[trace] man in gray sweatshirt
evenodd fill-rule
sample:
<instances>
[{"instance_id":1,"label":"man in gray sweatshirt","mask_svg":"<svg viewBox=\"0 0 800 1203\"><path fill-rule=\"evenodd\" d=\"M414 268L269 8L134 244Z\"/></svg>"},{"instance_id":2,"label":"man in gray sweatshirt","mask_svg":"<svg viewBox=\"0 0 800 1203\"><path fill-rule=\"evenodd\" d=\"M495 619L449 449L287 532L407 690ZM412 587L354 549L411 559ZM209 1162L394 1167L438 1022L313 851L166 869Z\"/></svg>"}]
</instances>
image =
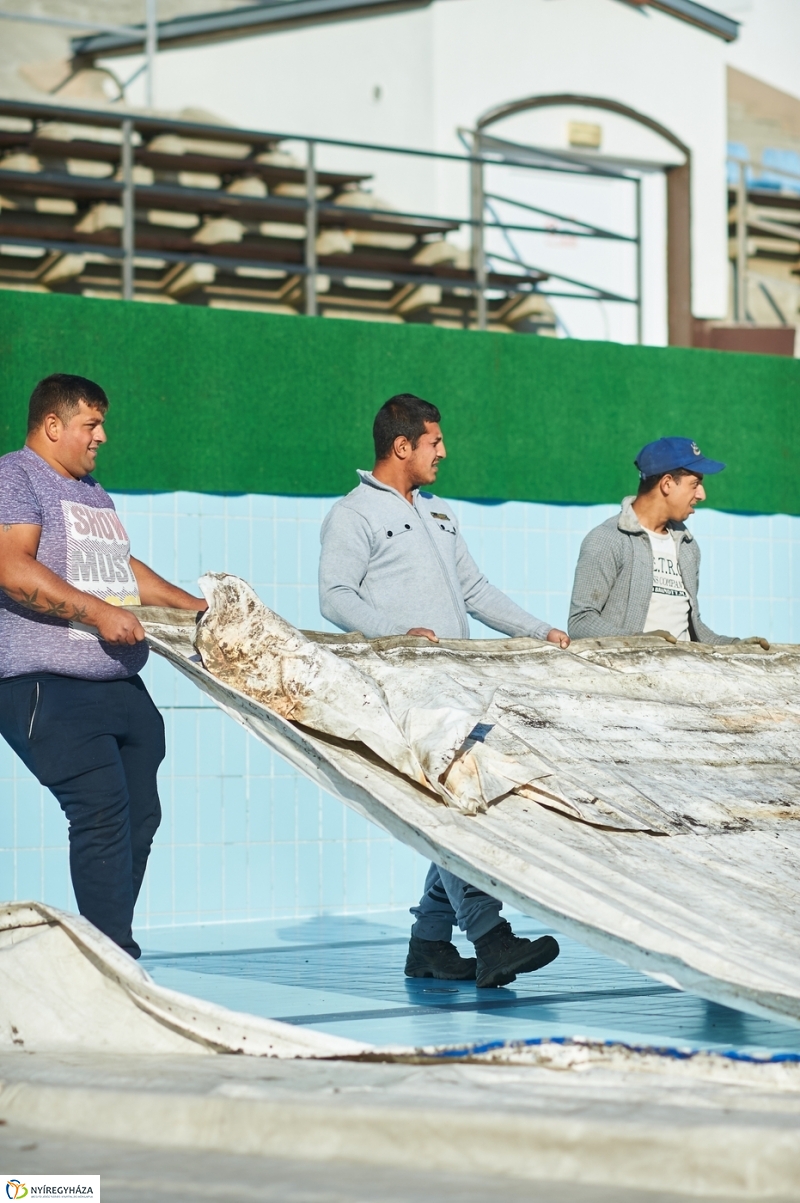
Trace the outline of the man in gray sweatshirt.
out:
<instances>
[{"instance_id":1,"label":"man in gray sweatshirt","mask_svg":"<svg viewBox=\"0 0 800 1203\"><path fill-rule=\"evenodd\" d=\"M710 644L734 643L734 638L717 634L701 620L698 599L700 550L685 521L706 497L702 478L723 471L725 464L706 458L696 443L685 437L668 437L646 445L635 460L640 476L638 494L623 499L621 512L590 531L581 544L571 600L568 629L571 638L658 633L673 642L694 641ZM757 636L756 641L768 648L766 641Z\"/></svg>"},{"instance_id":2,"label":"man in gray sweatshirt","mask_svg":"<svg viewBox=\"0 0 800 1203\"><path fill-rule=\"evenodd\" d=\"M440 463L446 456L438 408L411 394L401 394L389 399L377 414L373 428L376 462L372 472L359 471L360 485L333 506L322 526L319 584L321 614L344 631L358 630L370 638L398 635L421 636L435 643L441 638L469 638L468 614L506 635L534 637L568 647L568 635L529 614L489 583L470 555L450 505L421 488L435 481ZM444 869L431 864L413 925L405 971L407 976L475 980L478 987L507 985L521 972L531 972L551 962L559 953L558 943L549 935L533 941L517 937L500 914L502 903ZM451 940L455 922L475 946L477 958L461 958Z\"/></svg>"}]
</instances>

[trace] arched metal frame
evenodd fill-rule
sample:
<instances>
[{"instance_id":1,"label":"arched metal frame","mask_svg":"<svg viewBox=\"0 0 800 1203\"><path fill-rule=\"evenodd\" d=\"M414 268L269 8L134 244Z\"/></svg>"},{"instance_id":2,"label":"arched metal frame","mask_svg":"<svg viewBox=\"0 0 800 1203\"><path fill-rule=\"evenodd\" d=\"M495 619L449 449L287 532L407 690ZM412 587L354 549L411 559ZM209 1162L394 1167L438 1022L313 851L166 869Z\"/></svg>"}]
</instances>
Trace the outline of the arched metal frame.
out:
<instances>
[{"instance_id":1,"label":"arched metal frame","mask_svg":"<svg viewBox=\"0 0 800 1203\"><path fill-rule=\"evenodd\" d=\"M609 98L570 93L533 96L499 105L482 115L476 123L476 130L480 131L508 117L530 110L549 107L578 106L609 111L627 118L653 131L679 150L685 157L685 163L665 169L667 188L667 279L668 301L668 337L670 345L689 346L693 345L693 321L691 305L691 151L687 145L662 124L627 105Z\"/></svg>"}]
</instances>

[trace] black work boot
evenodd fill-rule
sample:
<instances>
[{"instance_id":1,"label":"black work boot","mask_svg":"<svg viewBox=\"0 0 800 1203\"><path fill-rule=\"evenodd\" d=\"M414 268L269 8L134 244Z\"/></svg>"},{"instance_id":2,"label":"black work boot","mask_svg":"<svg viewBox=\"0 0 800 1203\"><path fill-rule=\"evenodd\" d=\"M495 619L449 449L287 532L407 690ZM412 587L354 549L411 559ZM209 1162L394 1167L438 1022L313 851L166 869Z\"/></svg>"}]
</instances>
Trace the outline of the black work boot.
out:
<instances>
[{"instance_id":1,"label":"black work boot","mask_svg":"<svg viewBox=\"0 0 800 1203\"><path fill-rule=\"evenodd\" d=\"M483 936L474 941L477 958L477 969L476 984L478 988L504 986L514 981L517 974L538 970L553 961L559 954L559 945L553 937L548 935L533 941L529 939L515 936L507 920L502 921Z\"/></svg>"},{"instance_id":2,"label":"black work boot","mask_svg":"<svg viewBox=\"0 0 800 1203\"><path fill-rule=\"evenodd\" d=\"M453 944L448 941L434 941L417 938L412 935L409 944L409 949L405 966L405 975L414 978L434 978L444 980L474 980L476 975L476 958L462 958Z\"/></svg>"}]
</instances>

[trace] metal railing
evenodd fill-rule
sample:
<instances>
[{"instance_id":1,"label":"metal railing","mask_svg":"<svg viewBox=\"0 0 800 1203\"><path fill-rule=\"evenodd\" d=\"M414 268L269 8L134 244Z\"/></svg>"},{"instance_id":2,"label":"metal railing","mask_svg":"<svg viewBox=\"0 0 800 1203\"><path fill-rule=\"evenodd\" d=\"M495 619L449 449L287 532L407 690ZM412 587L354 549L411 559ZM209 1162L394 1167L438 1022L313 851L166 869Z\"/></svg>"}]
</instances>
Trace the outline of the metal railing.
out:
<instances>
[{"instance_id":1,"label":"metal railing","mask_svg":"<svg viewBox=\"0 0 800 1203\"><path fill-rule=\"evenodd\" d=\"M757 189L758 179L748 182L748 174L755 169L762 171L765 175L777 176L800 185L800 174L770 165L753 163L750 159L730 155L726 161L736 168L736 212L735 235L736 251L734 261L735 276L734 301L734 321L744 324L752 321L748 309L749 270L748 239L748 227L753 224L748 219L749 192L756 189L764 195L770 195L765 189ZM758 221L757 226L760 232L782 238L800 240L800 226L795 228L772 221L768 222ZM785 317L778 308L771 294L762 283L760 286L770 306L775 312L782 324L786 324ZM800 186L795 191L800 206Z\"/></svg>"},{"instance_id":2,"label":"metal railing","mask_svg":"<svg viewBox=\"0 0 800 1203\"><path fill-rule=\"evenodd\" d=\"M481 257L508 264L516 264L525 269L529 267L509 236L510 232L522 231L552 235L562 233L573 237L625 243L635 246L635 295L630 297L548 269L548 278L583 290L583 292L559 291L551 287L538 289L542 295L574 300L609 301L636 306L636 342L641 344L643 340L642 302L643 298L642 225L641 180L638 176L570 152L563 153L536 146L523 147L479 132L459 130L463 143L470 139L478 178L473 185L474 194L480 194L484 205L495 219L495 223L481 222ZM487 165L503 165L524 166L531 170L558 175L589 176L628 182L634 187L635 235L627 235L513 198L484 191L483 175ZM517 226L500 220L492 202L498 202L562 222L562 230L551 226ZM511 257L483 249L483 231L493 228L501 229Z\"/></svg>"},{"instance_id":3,"label":"metal railing","mask_svg":"<svg viewBox=\"0 0 800 1203\"><path fill-rule=\"evenodd\" d=\"M381 144L180 121L151 116L0 100L0 115L30 118L34 130L43 122L56 121L121 130L119 182L104 181L106 196L118 190L123 211L120 247L102 246L103 253L121 260L123 298L134 299L135 260L158 259L184 263L209 262L231 267L260 265L293 272L305 279L305 313L313 316L318 309L316 279L319 271L340 280L352 275L355 265L320 264L316 246L321 223L348 228L355 219L372 219L375 229L389 221L412 232L416 224L439 223L442 229L469 228L471 270L450 276L440 271L420 271L410 260L405 271L386 267L372 272L358 266L358 276L416 284L430 283L469 291L475 298L477 328L486 329L488 322L487 295L494 291L521 296L535 292L545 296L593 301L608 301L637 307L637 340L642 341L641 185L638 176L584 164L576 171L575 157L537 148L521 148L518 155L486 146L482 134L471 132L473 153L457 154ZM192 139L255 144L301 143L305 146L305 199L281 197L282 209L295 211L305 226L304 261L288 263L233 254L215 255L212 247L192 253L137 247L135 218L137 198L146 203L151 186L135 183L137 152L137 140L168 132ZM352 208L318 198L318 150L323 147L460 165L469 173L469 216L454 217L380 208ZM507 166L528 171L601 176L630 182L636 190L635 235L624 234L485 189L485 174L489 167ZM604 240L636 247L635 295L626 295L528 263L511 238L515 233L558 235ZM504 221L497 212L498 203L548 219L548 224ZM190 194L184 189L189 205L217 200L231 202L231 194L204 190ZM86 244L36 238L36 244L62 253L85 250ZM487 233L500 231L509 255L486 246ZM246 168L245 160L230 159L231 170ZM501 275L494 267L500 265L507 270Z\"/></svg>"}]
</instances>

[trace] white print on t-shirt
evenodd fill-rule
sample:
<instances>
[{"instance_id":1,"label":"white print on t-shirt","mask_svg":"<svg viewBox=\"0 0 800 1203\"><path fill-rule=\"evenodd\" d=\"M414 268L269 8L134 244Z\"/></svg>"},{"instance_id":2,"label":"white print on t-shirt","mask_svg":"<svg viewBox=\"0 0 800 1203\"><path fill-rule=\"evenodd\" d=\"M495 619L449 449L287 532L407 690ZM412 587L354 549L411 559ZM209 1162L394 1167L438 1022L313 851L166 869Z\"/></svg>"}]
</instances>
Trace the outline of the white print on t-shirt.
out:
<instances>
[{"instance_id":1,"label":"white print on t-shirt","mask_svg":"<svg viewBox=\"0 0 800 1203\"><path fill-rule=\"evenodd\" d=\"M653 554L653 582L651 599L643 631L666 630L680 641L689 641L689 598L683 582L678 562L677 548L671 533L660 535L647 530Z\"/></svg>"},{"instance_id":2,"label":"white print on t-shirt","mask_svg":"<svg viewBox=\"0 0 800 1203\"><path fill-rule=\"evenodd\" d=\"M79 590L93 595L111 604L123 606L140 604L138 588L130 563L130 543L126 532L114 510L110 508L96 508L61 499L65 522L67 551L67 582ZM95 629L70 621L70 639L97 639Z\"/></svg>"}]
</instances>

